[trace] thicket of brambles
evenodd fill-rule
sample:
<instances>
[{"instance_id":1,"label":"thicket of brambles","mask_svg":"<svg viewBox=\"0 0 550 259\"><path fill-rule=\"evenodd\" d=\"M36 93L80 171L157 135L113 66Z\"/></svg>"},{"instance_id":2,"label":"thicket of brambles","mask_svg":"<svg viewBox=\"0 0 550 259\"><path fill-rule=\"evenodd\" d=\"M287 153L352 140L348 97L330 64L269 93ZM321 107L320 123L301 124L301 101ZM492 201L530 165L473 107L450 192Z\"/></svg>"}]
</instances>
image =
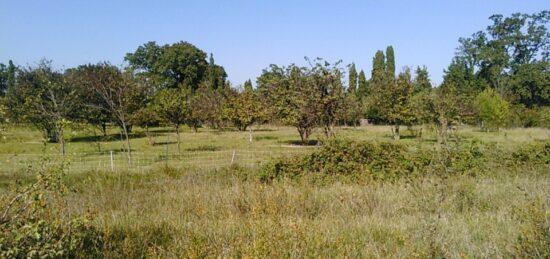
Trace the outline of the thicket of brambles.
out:
<instances>
[{"instance_id":1,"label":"thicket of brambles","mask_svg":"<svg viewBox=\"0 0 550 259\"><path fill-rule=\"evenodd\" d=\"M484 130L498 130L503 127L550 127L550 39L547 25L550 18L549 10L533 14L514 14L508 18L498 15L490 16L491 25L467 38L460 38L456 54L445 72L443 82L435 87L430 81L426 66L414 68L405 67L396 75L395 56L392 46L388 46L385 52L379 49L374 56L370 79L363 70L358 71L353 63L344 68L340 62L330 63L321 59L307 60L308 66L268 66L256 80L256 88L249 79L239 88L232 87L222 66L216 64L213 57L188 42L180 42L160 46L153 42L148 42L125 56L128 66L120 68L107 63L87 64L61 71L54 70L49 61L43 60L35 67L19 67L9 60L8 65L0 64L1 121L30 123L42 131L45 138L52 142L59 142L64 153L65 128L72 124L90 124L106 132L107 125L117 125L126 139L126 149L131 150L129 136L133 125L147 128L161 123L174 126L179 139L180 126L187 125L196 130L205 125L214 128L223 128L231 125L244 132L252 124L273 123L295 126L305 144L315 128L321 128L327 136L332 136L334 125L357 125L362 118L372 123L392 125L393 138L400 139L400 128L429 123L436 124L440 138L444 139L448 128L461 124L479 125Z\"/></svg>"}]
</instances>

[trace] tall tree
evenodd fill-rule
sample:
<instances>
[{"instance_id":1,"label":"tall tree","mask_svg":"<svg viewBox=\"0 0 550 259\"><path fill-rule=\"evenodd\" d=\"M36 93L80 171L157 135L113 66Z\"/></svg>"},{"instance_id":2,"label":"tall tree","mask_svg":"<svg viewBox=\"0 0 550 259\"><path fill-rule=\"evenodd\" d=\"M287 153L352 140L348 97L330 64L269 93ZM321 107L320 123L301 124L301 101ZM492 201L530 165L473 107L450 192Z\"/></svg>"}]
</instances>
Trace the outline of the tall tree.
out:
<instances>
[{"instance_id":1,"label":"tall tree","mask_svg":"<svg viewBox=\"0 0 550 259\"><path fill-rule=\"evenodd\" d=\"M464 60L468 68L475 74L476 80L483 81L484 85L496 89L501 94L509 93L516 96L521 103L529 107L541 104L525 98L525 94L533 85L522 80L527 72L531 76L537 77L548 72L543 69L536 69L537 64L543 64L549 61L550 51L550 34L547 26L550 20L550 11L546 10L541 12L532 14L515 13L508 17L500 15L494 15L488 18L493 22L485 31L476 32L471 37L459 39L460 45L457 52L457 57ZM479 89L478 93L484 89ZM524 85L527 90L523 89Z\"/></svg>"},{"instance_id":2,"label":"tall tree","mask_svg":"<svg viewBox=\"0 0 550 259\"><path fill-rule=\"evenodd\" d=\"M200 82L207 80L211 83L214 88L222 84L226 76L225 72L222 67L215 65L212 56L210 64L206 60L207 54L190 43L181 41L170 45L159 46L154 42L149 42L141 46L133 53L127 53L125 59L129 62L130 68L140 76L148 78L155 81L159 86L171 88L180 87L188 87L193 90L198 89Z\"/></svg>"},{"instance_id":3,"label":"tall tree","mask_svg":"<svg viewBox=\"0 0 550 259\"><path fill-rule=\"evenodd\" d=\"M353 62L349 67L348 83L348 87L347 91L349 94L356 95L357 91L358 80L358 76L355 65Z\"/></svg>"},{"instance_id":4,"label":"tall tree","mask_svg":"<svg viewBox=\"0 0 550 259\"><path fill-rule=\"evenodd\" d=\"M360 100L365 97L369 94L368 83L365 74L363 70L361 70L358 76L358 87L357 96L358 96Z\"/></svg>"},{"instance_id":5,"label":"tall tree","mask_svg":"<svg viewBox=\"0 0 550 259\"><path fill-rule=\"evenodd\" d=\"M219 66L220 65L215 64L214 60L213 55L211 52L205 76L209 86L210 87L214 89L222 88L225 86L225 82L227 77L227 75L223 67Z\"/></svg>"},{"instance_id":6,"label":"tall tree","mask_svg":"<svg viewBox=\"0 0 550 259\"><path fill-rule=\"evenodd\" d=\"M386 73L387 73L389 78L394 78L396 69L395 68L395 59L394 50L392 46L391 45L386 48Z\"/></svg>"},{"instance_id":7,"label":"tall tree","mask_svg":"<svg viewBox=\"0 0 550 259\"><path fill-rule=\"evenodd\" d=\"M384 75L386 70L385 56L383 51L379 50L375 53L375 55L373 59L373 65L371 77L371 80L377 80L381 79Z\"/></svg>"}]
</instances>

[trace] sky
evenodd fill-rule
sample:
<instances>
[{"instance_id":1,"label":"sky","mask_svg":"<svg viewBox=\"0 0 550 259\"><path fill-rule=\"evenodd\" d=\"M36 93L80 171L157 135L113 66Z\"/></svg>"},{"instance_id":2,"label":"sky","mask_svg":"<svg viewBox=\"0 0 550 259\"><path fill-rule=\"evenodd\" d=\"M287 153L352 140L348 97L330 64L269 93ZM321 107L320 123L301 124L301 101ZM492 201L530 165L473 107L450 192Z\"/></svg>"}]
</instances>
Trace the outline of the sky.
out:
<instances>
[{"instance_id":1,"label":"sky","mask_svg":"<svg viewBox=\"0 0 550 259\"><path fill-rule=\"evenodd\" d=\"M105 0L85 1L55 0L47 1L11 0L0 0L0 62L5 64L12 59L16 65L33 66L42 58L52 60L56 69L64 69L84 64L108 61L115 65L124 66L124 56L146 42L155 41L159 44L169 44L186 40L208 53L213 53L216 63L224 67L232 84L236 86L250 78L253 82L269 64L286 65L292 64L305 65L304 57L320 57L330 62L341 60L344 64L354 63L369 76L372 66L372 59L376 51L392 44L395 51L397 71L405 67L426 66L435 85L441 83L444 70L452 59L460 37L466 37L489 26L488 17L494 14L509 15L516 12L532 13L550 9L550 1L520 0L380 1L323 0L311 1L304 0L256 1L147 1Z\"/></svg>"}]
</instances>

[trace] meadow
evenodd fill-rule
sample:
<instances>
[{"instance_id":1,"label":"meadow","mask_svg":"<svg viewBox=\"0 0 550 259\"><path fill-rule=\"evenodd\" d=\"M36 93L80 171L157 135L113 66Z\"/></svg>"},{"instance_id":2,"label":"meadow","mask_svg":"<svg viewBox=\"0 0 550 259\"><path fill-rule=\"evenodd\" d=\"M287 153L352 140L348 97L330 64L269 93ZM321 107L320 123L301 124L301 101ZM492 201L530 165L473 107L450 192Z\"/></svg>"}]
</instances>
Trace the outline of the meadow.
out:
<instances>
[{"instance_id":1,"label":"meadow","mask_svg":"<svg viewBox=\"0 0 550 259\"><path fill-rule=\"evenodd\" d=\"M516 162L499 157L499 153L514 152L531 145L549 143L550 130L536 128L520 129L506 129L500 132L482 132L472 127L462 127L458 134L461 145L479 142L499 150L482 155L490 161L487 168L470 167L462 173L434 172L385 180L366 178L355 175L333 175L319 179L318 175L307 173L300 177L280 177L267 182L258 177L260 171L265 171L265 164L273 160L304 156L321 150L326 140L319 134L312 137L319 144L301 147L295 128L264 126L253 129L253 141L249 142L248 132L201 129L196 133L189 129L183 131L181 154L177 155L175 137L169 128L151 128L155 144L151 144L142 129L134 128L132 140L133 152L157 158L167 153L174 155L167 166L162 159L146 169L129 167L115 170L70 170L79 156L98 157L97 143L105 151L121 152L116 129L111 129L107 138L102 141L91 138L89 129L73 129L67 147L70 161L62 181L70 189L63 197L61 219L77 215L87 215L93 228L99 232L100 240L96 257L119 258L161 257L165 258L188 257L412 257L420 258L507 257L549 257L550 237L550 163L546 155ZM0 163L2 196L8 197L11 189L34 182L33 167L39 168L44 156L58 154L58 145L40 142L40 133L30 128L18 126L8 129L6 140L0 144L1 157L29 154L36 154L35 162L27 164L27 169L14 170L6 159ZM356 142L394 143L389 127L383 126L337 127L336 138ZM410 147L429 149L438 145L434 133L427 126L420 137L404 132L400 144ZM194 153L212 153L229 152L223 163L208 156L195 157L198 164L220 164L215 167L184 164ZM233 151L240 155L250 151L252 162L243 157L231 160ZM518 154L529 156L529 150ZM60 156L50 156L55 162Z\"/></svg>"}]
</instances>

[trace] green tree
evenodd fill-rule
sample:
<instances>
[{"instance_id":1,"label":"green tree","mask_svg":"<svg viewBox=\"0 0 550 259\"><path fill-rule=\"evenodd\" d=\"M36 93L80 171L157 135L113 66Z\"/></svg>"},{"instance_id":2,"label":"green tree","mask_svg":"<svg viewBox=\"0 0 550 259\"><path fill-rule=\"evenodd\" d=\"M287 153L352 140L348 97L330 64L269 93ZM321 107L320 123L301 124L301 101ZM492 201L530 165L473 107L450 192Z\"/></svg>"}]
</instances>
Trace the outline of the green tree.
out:
<instances>
[{"instance_id":1,"label":"green tree","mask_svg":"<svg viewBox=\"0 0 550 259\"><path fill-rule=\"evenodd\" d=\"M357 95L359 99L360 100L369 95L369 91L368 82L366 78L365 74L363 70L361 70L358 76L358 88Z\"/></svg>"},{"instance_id":2,"label":"green tree","mask_svg":"<svg viewBox=\"0 0 550 259\"><path fill-rule=\"evenodd\" d=\"M166 122L172 124L176 130L178 154L181 154L180 148L181 144L180 131L180 127L186 123L189 118L189 116L191 109L191 100L192 96L189 89L167 88L158 91L154 99L153 104L154 109L160 117L162 119Z\"/></svg>"},{"instance_id":3,"label":"green tree","mask_svg":"<svg viewBox=\"0 0 550 259\"><path fill-rule=\"evenodd\" d=\"M396 67L395 66L395 58L394 51L392 46L388 46L386 49L386 72L389 78L394 78L395 76Z\"/></svg>"},{"instance_id":4,"label":"green tree","mask_svg":"<svg viewBox=\"0 0 550 259\"><path fill-rule=\"evenodd\" d=\"M229 96L233 96L233 89L228 87L213 89L206 84L201 84L201 85L195 95L193 103L193 111L199 116L201 121L207 124L214 129L218 129L222 126L223 120L223 108Z\"/></svg>"},{"instance_id":5,"label":"green tree","mask_svg":"<svg viewBox=\"0 0 550 259\"><path fill-rule=\"evenodd\" d=\"M478 95L475 100L475 107L482 124L482 128L486 130L491 129L496 129L496 131L500 131L498 130L505 125L509 116L509 111L510 107L509 103L500 96L494 89L488 88Z\"/></svg>"},{"instance_id":6,"label":"green tree","mask_svg":"<svg viewBox=\"0 0 550 259\"><path fill-rule=\"evenodd\" d=\"M387 121L392 124L392 129L394 140L400 140L400 125L407 124L414 120L415 113L410 109L411 107L410 103L414 92L414 86L411 77L410 69L405 67L404 71L399 74L396 83L391 83L380 95L383 99L379 101L384 115Z\"/></svg>"},{"instance_id":7,"label":"green tree","mask_svg":"<svg viewBox=\"0 0 550 259\"><path fill-rule=\"evenodd\" d=\"M273 65L268 69L264 70L262 74L258 79L258 89L263 97L269 97L268 106L272 107L273 113L284 124L296 127L304 144L308 142L310 135L317 126L322 126L326 135L329 136L333 134L332 128L339 114L343 98L343 88L341 82L342 73L338 62L331 64L320 59L317 59L313 62L308 62L313 65L310 67L299 67L295 65L291 65L287 67L280 67Z\"/></svg>"},{"instance_id":8,"label":"green tree","mask_svg":"<svg viewBox=\"0 0 550 259\"><path fill-rule=\"evenodd\" d=\"M132 113L129 121L132 125L136 125L140 127L145 130L145 133L148 140L149 145L154 145L154 141L150 131L149 132L149 127L154 126L158 126L160 123L160 119L158 115L154 109L151 105L148 105L143 107Z\"/></svg>"},{"instance_id":9,"label":"green tree","mask_svg":"<svg viewBox=\"0 0 550 259\"><path fill-rule=\"evenodd\" d=\"M18 67L14 65L14 63L10 59L7 66L1 63L0 64L0 96L4 96L8 90L9 88L13 88L15 86Z\"/></svg>"},{"instance_id":10,"label":"green tree","mask_svg":"<svg viewBox=\"0 0 550 259\"><path fill-rule=\"evenodd\" d=\"M510 84L511 90L520 103L530 108L550 105L550 62L541 61L536 63L517 65L514 70L511 76Z\"/></svg>"},{"instance_id":11,"label":"green tree","mask_svg":"<svg viewBox=\"0 0 550 259\"><path fill-rule=\"evenodd\" d=\"M357 94L358 78L357 79L358 76L355 65L354 63L353 63L349 65L348 85L347 93L348 92L349 94L356 95Z\"/></svg>"},{"instance_id":12,"label":"green tree","mask_svg":"<svg viewBox=\"0 0 550 259\"><path fill-rule=\"evenodd\" d=\"M99 120L102 120L102 114L108 114L114 123L115 123L121 128L126 144L125 148L127 152L128 162L132 163L131 147L131 143L129 135L131 124L130 125L131 114L140 108L143 104L143 93L145 92L146 86L134 78L132 73L124 73L114 66L105 62L103 63L82 65L76 68L77 78L75 84L78 84L80 89L85 89L86 94L89 98L83 99L83 104L90 109L89 112L97 115Z\"/></svg>"},{"instance_id":13,"label":"green tree","mask_svg":"<svg viewBox=\"0 0 550 259\"><path fill-rule=\"evenodd\" d=\"M249 127L255 123L261 123L267 120L267 116L268 114L267 109L256 92L251 89L245 89L245 90L229 98L224 107L224 115L227 120L231 121L234 126L241 131L245 131L249 129L250 143L252 140L252 129Z\"/></svg>"},{"instance_id":14,"label":"green tree","mask_svg":"<svg viewBox=\"0 0 550 259\"><path fill-rule=\"evenodd\" d=\"M17 79L17 85L8 89L7 96L7 105L12 115L19 121L28 122L32 124L43 132L46 139L50 141L60 143L60 153L65 155L65 139L64 130L69 123L75 112L78 111L79 104L76 91L67 84L63 74L53 69L50 61L42 60L36 68L27 68L19 71Z\"/></svg>"},{"instance_id":15,"label":"green tree","mask_svg":"<svg viewBox=\"0 0 550 259\"><path fill-rule=\"evenodd\" d=\"M213 55L211 52L205 76L209 86L214 89L222 88L225 86L225 82L227 77L227 75L223 67L215 64L214 60Z\"/></svg>"},{"instance_id":16,"label":"green tree","mask_svg":"<svg viewBox=\"0 0 550 259\"><path fill-rule=\"evenodd\" d=\"M425 91L429 91L432 89L432 85L429 78L429 74L427 69L425 65L421 67L417 67L415 71L415 75L414 84L415 93L417 93Z\"/></svg>"},{"instance_id":17,"label":"green tree","mask_svg":"<svg viewBox=\"0 0 550 259\"><path fill-rule=\"evenodd\" d=\"M469 70L474 71L475 79L484 83L480 84L496 89L501 94L511 94L524 105L530 107L541 105L538 101L546 99L536 97L537 90L533 91L533 88L540 90L541 85L527 78L542 78L549 70L543 68L548 61L550 54L550 34L547 26L550 20L550 11L546 10L541 12L532 14L515 13L508 17L500 15L494 15L489 18L492 22L485 31L476 32L471 37L459 39L460 44L456 57L463 60ZM532 91L536 94L525 94ZM533 95L534 99L527 97ZM482 88L477 93L482 92Z\"/></svg>"},{"instance_id":18,"label":"green tree","mask_svg":"<svg viewBox=\"0 0 550 259\"><path fill-rule=\"evenodd\" d=\"M156 82L158 86L171 88L180 87L188 87L194 90L198 89L199 85L202 81L208 81L212 88L216 88L224 83L226 75L222 67L215 65L212 56L209 64L206 60L207 54L192 44L183 41L168 45L159 46L154 42L149 42L137 48L135 52L126 54L125 60L129 62L130 67L138 76L147 78Z\"/></svg>"},{"instance_id":19,"label":"green tree","mask_svg":"<svg viewBox=\"0 0 550 259\"><path fill-rule=\"evenodd\" d=\"M374 58L373 59L373 66L371 76L371 81L377 82L383 80L386 72L386 67L384 51L378 50L375 54Z\"/></svg>"}]
</instances>

